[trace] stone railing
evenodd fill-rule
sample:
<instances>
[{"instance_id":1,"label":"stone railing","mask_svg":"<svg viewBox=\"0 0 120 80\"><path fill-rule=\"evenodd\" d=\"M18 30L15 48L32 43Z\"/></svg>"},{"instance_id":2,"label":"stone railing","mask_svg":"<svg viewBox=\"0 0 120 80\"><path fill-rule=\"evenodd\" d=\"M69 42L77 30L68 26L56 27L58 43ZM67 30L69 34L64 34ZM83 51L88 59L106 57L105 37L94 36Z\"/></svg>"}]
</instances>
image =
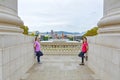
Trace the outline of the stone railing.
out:
<instances>
[{"instance_id":1,"label":"stone railing","mask_svg":"<svg viewBox=\"0 0 120 80\"><path fill-rule=\"evenodd\" d=\"M77 42L41 42L41 49L43 53L48 55L52 54L65 55L74 55L79 53L80 51L80 49L81 43Z\"/></svg>"}]
</instances>

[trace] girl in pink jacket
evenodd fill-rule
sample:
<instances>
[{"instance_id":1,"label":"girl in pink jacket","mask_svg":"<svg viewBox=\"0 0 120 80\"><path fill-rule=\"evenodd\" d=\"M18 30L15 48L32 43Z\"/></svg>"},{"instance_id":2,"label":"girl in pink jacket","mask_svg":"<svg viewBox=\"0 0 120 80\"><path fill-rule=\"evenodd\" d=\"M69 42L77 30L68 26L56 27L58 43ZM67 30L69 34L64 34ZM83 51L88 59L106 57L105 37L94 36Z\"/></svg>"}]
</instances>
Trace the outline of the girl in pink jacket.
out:
<instances>
[{"instance_id":1,"label":"girl in pink jacket","mask_svg":"<svg viewBox=\"0 0 120 80\"><path fill-rule=\"evenodd\" d=\"M84 65L84 56L85 58L84 54L87 53L88 49L88 45L87 38L85 37L83 37L83 41L81 47L81 51L79 55L80 58L81 56L82 61L80 65Z\"/></svg>"}]
</instances>

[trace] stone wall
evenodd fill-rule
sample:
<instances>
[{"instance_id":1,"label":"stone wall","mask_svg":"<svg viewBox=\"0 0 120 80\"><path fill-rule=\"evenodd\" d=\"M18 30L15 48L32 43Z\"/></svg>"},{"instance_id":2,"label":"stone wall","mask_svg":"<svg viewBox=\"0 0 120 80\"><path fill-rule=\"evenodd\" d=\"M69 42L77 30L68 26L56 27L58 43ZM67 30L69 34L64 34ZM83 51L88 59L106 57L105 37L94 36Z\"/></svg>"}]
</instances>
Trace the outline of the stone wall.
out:
<instances>
[{"instance_id":1,"label":"stone wall","mask_svg":"<svg viewBox=\"0 0 120 80\"><path fill-rule=\"evenodd\" d=\"M113 36L111 35L107 36L109 35L104 36L106 35L102 36L90 37L88 38L89 42L89 48L88 57L89 55L88 61L88 65L98 76L101 80L120 80L120 44L119 46L120 42L120 35L115 35L117 36L113 35Z\"/></svg>"},{"instance_id":2,"label":"stone wall","mask_svg":"<svg viewBox=\"0 0 120 80\"><path fill-rule=\"evenodd\" d=\"M19 80L24 74L34 63L34 59L33 57L34 53L33 46L33 38L31 37L25 36L21 34L22 35L18 34L20 35L15 34L17 35L12 35L6 34L8 35L0 35L0 80Z\"/></svg>"}]
</instances>

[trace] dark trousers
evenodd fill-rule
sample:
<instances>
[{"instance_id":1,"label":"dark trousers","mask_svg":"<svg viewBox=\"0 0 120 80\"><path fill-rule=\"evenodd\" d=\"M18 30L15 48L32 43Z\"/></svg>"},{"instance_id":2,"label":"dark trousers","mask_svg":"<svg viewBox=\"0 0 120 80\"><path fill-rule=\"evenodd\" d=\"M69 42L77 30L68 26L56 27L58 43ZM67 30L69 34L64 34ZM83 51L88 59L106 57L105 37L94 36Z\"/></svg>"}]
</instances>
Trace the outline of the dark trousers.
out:
<instances>
[{"instance_id":1,"label":"dark trousers","mask_svg":"<svg viewBox=\"0 0 120 80\"><path fill-rule=\"evenodd\" d=\"M40 62L40 56L37 56L37 61Z\"/></svg>"},{"instance_id":2,"label":"dark trousers","mask_svg":"<svg viewBox=\"0 0 120 80\"><path fill-rule=\"evenodd\" d=\"M84 63L84 56L85 52L81 52L80 54L81 60L82 58L82 63Z\"/></svg>"},{"instance_id":3,"label":"dark trousers","mask_svg":"<svg viewBox=\"0 0 120 80\"><path fill-rule=\"evenodd\" d=\"M82 63L84 63L84 57L82 57Z\"/></svg>"},{"instance_id":4,"label":"dark trousers","mask_svg":"<svg viewBox=\"0 0 120 80\"><path fill-rule=\"evenodd\" d=\"M37 53L36 51L37 61L40 62L40 51L38 51Z\"/></svg>"}]
</instances>

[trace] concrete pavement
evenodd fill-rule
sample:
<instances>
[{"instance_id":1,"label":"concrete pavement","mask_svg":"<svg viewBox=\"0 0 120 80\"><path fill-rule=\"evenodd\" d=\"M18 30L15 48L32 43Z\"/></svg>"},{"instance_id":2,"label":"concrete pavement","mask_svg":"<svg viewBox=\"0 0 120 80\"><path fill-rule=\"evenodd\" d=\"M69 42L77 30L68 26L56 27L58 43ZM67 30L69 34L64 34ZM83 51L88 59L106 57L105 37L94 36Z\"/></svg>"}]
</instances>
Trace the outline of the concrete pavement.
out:
<instances>
[{"instance_id":1,"label":"concrete pavement","mask_svg":"<svg viewBox=\"0 0 120 80\"><path fill-rule=\"evenodd\" d=\"M23 80L98 80L100 79L95 79L94 74L87 66L88 65L80 66L79 64L81 59L77 56L61 56L55 55L49 56L51 55L47 56L46 55L42 57L41 56L41 60L42 64L35 63L35 65L20 79Z\"/></svg>"}]
</instances>

